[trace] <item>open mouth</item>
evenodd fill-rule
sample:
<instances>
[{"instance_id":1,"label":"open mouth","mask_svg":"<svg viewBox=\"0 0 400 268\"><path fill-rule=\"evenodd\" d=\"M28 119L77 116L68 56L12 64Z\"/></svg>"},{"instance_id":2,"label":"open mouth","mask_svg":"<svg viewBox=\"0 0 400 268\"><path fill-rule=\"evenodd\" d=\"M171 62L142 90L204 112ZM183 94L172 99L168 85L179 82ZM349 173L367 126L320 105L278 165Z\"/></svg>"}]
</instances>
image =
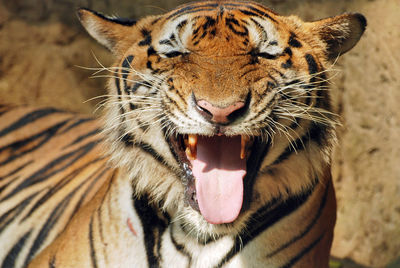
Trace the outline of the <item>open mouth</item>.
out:
<instances>
[{"instance_id":1,"label":"open mouth","mask_svg":"<svg viewBox=\"0 0 400 268\"><path fill-rule=\"evenodd\" d=\"M220 224L233 222L245 208L251 196L252 186L263 157L266 153L268 146L260 141L259 137L251 137L244 135L231 137L223 135L215 135L210 137L193 134L186 134L170 138L170 144L172 148L179 160L185 173L185 179L183 182L185 186L185 200L192 208L200 212L207 222L214 224Z\"/></svg>"}]
</instances>

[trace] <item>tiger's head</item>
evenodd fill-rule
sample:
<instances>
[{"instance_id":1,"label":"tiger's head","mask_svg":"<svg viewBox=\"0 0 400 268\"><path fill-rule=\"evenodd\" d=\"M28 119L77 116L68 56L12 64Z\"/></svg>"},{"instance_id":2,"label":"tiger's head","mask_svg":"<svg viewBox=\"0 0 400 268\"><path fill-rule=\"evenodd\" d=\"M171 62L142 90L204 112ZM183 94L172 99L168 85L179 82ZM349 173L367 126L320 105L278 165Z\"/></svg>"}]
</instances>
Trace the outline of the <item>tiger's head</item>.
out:
<instances>
[{"instance_id":1,"label":"tiger's head","mask_svg":"<svg viewBox=\"0 0 400 268\"><path fill-rule=\"evenodd\" d=\"M113 52L117 60L113 67L105 68L112 76L109 82L109 100L105 110L105 133L110 145L110 154L115 164L126 172L126 179L131 181L135 195L146 195L184 227L206 235L218 235L230 232L240 232L252 215L273 200L299 194L321 180L323 174L330 162L330 153L335 137L334 131L336 119L331 106L327 82L327 69L336 58L350 49L357 43L366 26L365 18L359 14L347 14L312 22L305 22L294 16L281 16L255 2L226 0L197 2L185 5L163 15L147 17L138 21L110 17L85 9L79 10L79 18L90 35Z\"/></svg>"}]
</instances>

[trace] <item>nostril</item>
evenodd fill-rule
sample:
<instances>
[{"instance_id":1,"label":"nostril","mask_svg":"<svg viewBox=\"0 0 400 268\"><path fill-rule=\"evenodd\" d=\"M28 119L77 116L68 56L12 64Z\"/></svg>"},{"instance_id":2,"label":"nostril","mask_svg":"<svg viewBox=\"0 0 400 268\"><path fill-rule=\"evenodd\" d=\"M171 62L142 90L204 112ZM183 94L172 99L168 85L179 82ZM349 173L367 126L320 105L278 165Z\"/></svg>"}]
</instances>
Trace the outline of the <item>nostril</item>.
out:
<instances>
[{"instance_id":1,"label":"nostril","mask_svg":"<svg viewBox=\"0 0 400 268\"><path fill-rule=\"evenodd\" d=\"M244 114L247 109L246 105L242 105L244 106L234 111L230 114L227 117L229 121L232 121Z\"/></svg>"},{"instance_id":2,"label":"nostril","mask_svg":"<svg viewBox=\"0 0 400 268\"><path fill-rule=\"evenodd\" d=\"M208 105L202 106L197 103L196 104L197 108L200 113L204 116L209 117L211 120L211 118L213 115L207 108Z\"/></svg>"},{"instance_id":3,"label":"nostril","mask_svg":"<svg viewBox=\"0 0 400 268\"><path fill-rule=\"evenodd\" d=\"M201 114L207 119L212 121L216 123L228 123L232 119L231 115L235 115L233 114L238 111L245 106L245 102L237 102L228 106L224 107L219 107L214 105L210 103L205 100L200 100L196 103L197 105L199 110L201 110Z\"/></svg>"}]
</instances>

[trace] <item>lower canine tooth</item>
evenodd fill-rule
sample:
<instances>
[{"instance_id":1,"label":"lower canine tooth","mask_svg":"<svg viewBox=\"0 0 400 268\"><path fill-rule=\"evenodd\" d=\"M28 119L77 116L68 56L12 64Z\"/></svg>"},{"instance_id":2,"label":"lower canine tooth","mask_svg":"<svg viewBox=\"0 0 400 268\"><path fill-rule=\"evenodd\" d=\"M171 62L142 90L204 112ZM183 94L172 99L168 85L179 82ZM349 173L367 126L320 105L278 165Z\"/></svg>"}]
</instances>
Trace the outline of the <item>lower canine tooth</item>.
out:
<instances>
[{"instance_id":1,"label":"lower canine tooth","mask_svg":"<svg viewBox=\"0 0 400 268\"><path fill-rule=\"evenodd\" d=\"M241 159L245 159L246 158L247 148L247 144L250 140L250 137L245 135L241 135L241 144L240 157Z\"/></svg>"},{"instance_id":2,"label":"lower canine tooth","mask_svg":"<svg viewBox=\"0 0 400 268\"><path fill-rule=\"evenodd\" d=\"M186 155L187 155L188 159L193 160L197 159L196 158L196 155L193 155L193 154L189 147L187 147L185 151Z\"/></svg>"}]
</instances>

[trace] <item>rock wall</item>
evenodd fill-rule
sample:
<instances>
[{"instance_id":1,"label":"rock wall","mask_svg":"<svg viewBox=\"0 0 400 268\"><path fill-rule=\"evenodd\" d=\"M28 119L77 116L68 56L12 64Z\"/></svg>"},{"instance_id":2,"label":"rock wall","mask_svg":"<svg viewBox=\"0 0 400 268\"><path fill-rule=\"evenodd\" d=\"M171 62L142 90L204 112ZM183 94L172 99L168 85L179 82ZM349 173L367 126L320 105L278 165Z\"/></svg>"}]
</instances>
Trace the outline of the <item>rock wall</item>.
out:
<instances>
[{"instance_id":1,"label":"rock wall","mask_svg":"<svg viewBox=\"0 0 400 268\"><path fill-rule=\"evenodd\" d=\"M367 31L357 46L336 63L332 90L338 110L342 117L343 126L339 130L339 143L334 154L333 172L338 200L338 217L332 254L342 258L348 257L362 264L374 267L382 267L400 256L400 111L397 104L400 99L400 22L398 18L400 10L400 1L396 0L271 0L263 2L281 14L296 14L306 20L312 20L347 12L361 12L368 18ZM149 14L161 13L186 1L114 0L44 0L40 1L26 0L0 1L0 102L49 105L79 112L92 113L100 99L86 100L105 94L104 78L88 79L95 70L88 70L80 67L100 67L97 60L107 67L113 62L110 54L89 38L79 25L74 12L77 6L88 7L108 14L136 18Z\"/></svg>"}]
</instances>

